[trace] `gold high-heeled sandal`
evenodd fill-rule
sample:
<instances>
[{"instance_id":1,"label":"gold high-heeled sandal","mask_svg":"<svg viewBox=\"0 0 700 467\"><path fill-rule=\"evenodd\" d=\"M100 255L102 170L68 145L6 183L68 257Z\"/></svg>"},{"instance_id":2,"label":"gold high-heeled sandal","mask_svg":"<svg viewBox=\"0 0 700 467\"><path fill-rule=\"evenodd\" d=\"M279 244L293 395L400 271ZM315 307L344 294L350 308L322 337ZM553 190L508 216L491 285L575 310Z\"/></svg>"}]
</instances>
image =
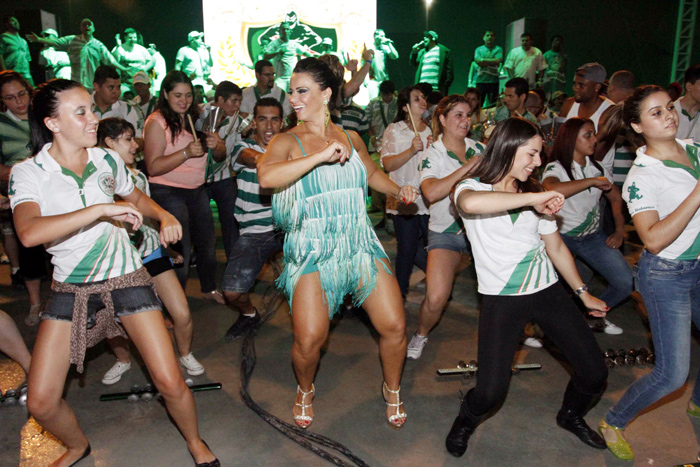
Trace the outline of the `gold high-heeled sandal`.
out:
<instances>
[{"instance_id":1,"label":"gold high-heeled sandal","mask_svg":"<svg viewBox=\"0 0 700 467\"><path fill-rule=\"evenodd\" d=\"M309 392L304 392L298 384L297 389L297 394L300 393L302 394L302 399L301 403L295 402L295 406L301 407L301 414L293 416L295 422L300 428L305 429L309 427L313 421L313 416L306 415L306 409L312 407L312 404L305 404L305 398L310 395L315 394L315 388L312 382L312 388Z\"/></svg>"},{"instance_id":2,"label":"gold high-heeled sandal","mask_svg":"<svg viewBox=\"0 0 700 467\"><path fill-rule=\"evenodd\" d=\"M397 390L392 390L388 388L386 382L383 382L382 393L387 406L396 407L396 413L389 416L387 420L389 426L397 430L402 428L405 423L407 419L407 414L399 409L402 404L400 396L400 392L401 388ZM390 403L384 391L397 395L396 396L397 403Z\"/></svg>"}]
</instances>

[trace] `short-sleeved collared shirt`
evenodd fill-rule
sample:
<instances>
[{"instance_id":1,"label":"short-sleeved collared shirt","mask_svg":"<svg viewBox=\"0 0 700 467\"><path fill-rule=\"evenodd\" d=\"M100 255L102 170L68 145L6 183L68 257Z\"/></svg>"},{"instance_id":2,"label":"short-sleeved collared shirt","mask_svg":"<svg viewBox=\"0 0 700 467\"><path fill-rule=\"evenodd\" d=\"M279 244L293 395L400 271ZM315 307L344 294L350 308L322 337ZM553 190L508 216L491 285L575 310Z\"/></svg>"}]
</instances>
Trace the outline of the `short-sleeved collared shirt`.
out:
<instances>
[{"instance_id":1,"label":"short-sleeved collared shirt","mask_svg":"<svg viewBox=\"0 0 700 467\"><path fill-rule=\"evenodd\" d=\"M487 65L489 66L478 67L476 74L475 83L498 83L499 79L499 65ZM503 49L499 46L496 45L489 49L484 44L475 50L474 57L474 61L485 60L493 60L498 59L503 60L504 56Z\"/></svg>"},{"instance_id":2,"label":"short-sleeved collared shirt","mask_svg":"<svg viewBox=\"0 0 700 467\"><path fill-rule=\"evenodd\" d=\"M117 117L121 118L131 123L134 127L136 131L135 137L141 138L144 126L144 120L140 112L136 108L125 101L119 100L114 103L103 112L99 108L94 101L94 93L92 96L93 107L92 109L96 116L101 120L108 118Z\"/></svg>"},{"instance_id":3,"label":"short-sleeved collared shirt","mask_svg":"<svg viewBox=\"0 0 700 467\"><path fill-rule=\"evenodd\" d=\"M48 143L37 155L13 167L9 184L9 194L12 210L21 203L32 202L38 204L42 216L60 215L76 211L93 205L114 203L114 195L127 196L135 189L130 172L116 152L101 148L88 148L88 162L81 177L59 165L48 152L52 143ZM142 267L140 256L131 244L126 230L117 222L97 220L46 245L47 252L51 254L54 267L53 277L57 282L84 283L105 280L131 273Z\"/></svg>"},{"instance_id":4,"label":"short-sleeved collared shirt","mask_svg":"<svg viewBox=\"0 0 700 467\"><path fill-rule=\"evenodd\" d=\"M255 234L274 231L271 203L273 189L264 189L260 187L256 168L251 168L237 162L241 152L246 149L252 149L262 154L266 151L254 139L246 139L238 143L234 150L234 162L233 169L236 173L236 180L238 191L238 195L235 202L234 212L241 234Z\"/></svg>"},{"instance_id":5,"label":"short-sleeved collared shirt","mask_svg":"<svg viewBox=\"0 0 700 467\"><path fill-rule=\"evenodd\" d=\"M453 173L464 165L459 158L445 147L441 137L423 152L420 168L420 182L433 178L441 179ZM463 228L460 217L448 196L442 199L431 204L429 209L430 213L429 230L440 233L462 234ZM466 147L465 159L468 161L473 157L482 153L484 149L483 145L465 137Z\"/></svg>"},{"instance_id":6,"label":"short-sleeved collared shirt","mask_svg":"<svg viewBox=\"0 0 700 467\"><path fill-rule=\"evenodd\" d=\"M559 229L562 234L572 237L582 237L597 232L600 226L600 213L599 202L603 193L599 188L591 187L567 198L561 210L555 215L560 224ZM603 172L597 169L587 156L586 163L583 167L574 160L572 164L571 171L575 180L581 180L587 178L594 178L603 176L613 183L612 175L603 167ZM541 179L555 178L561 182L568 182L572 181L567 174L562 164L558 160L547 164Z\"/></svg>"},{"instance_id":7,"label":"short-sleeved collared shirt","mask_svg":"<svg viewBox=\"0 0 700 467\"><path fill-rule=\"evenodd\" d=\"M0 35L0 54L3 58L5 65L5 69L9 70L13 70L20 74L33 85L33 80L30 71L30 64L31 58L28 46L27 41L18 34L13 34L5 32Z\"/></svg>"},{"instance_id":8,"label":"short-sleeved collared shirt","mask_svg":"<svg viewBox=\"0 0 700 467\"><path fill-rule=\"evenodd\" d=\"M504 67L513 70L514 77L521 77L527 80L531 88L535 87L536 83L536 73L542 71L547 67L541 50L532 46L527 52L521 47L516 47L509 52Z\"/></svg>"},{"instance_id":9,"label":"short-sleeved collared shirt","mask_svg":"<svg viewBox=\"0 0 700 467\"><path fill-rule=\"evenodd\" d=\"M471 247L477 275L479 293L486 295L528 295L544 289L555 283L558 279L555 269L547 253L541 235L554 234L557 230L556 222L551 217L538 215L529 207L520 209L488 214L461 214ZM493 191L493 185L482 183L477 179L466 179L458 184L455 191L455 201L464 190L479 191Z\"/></svg>"},{"instance_id":10,"label":"short-sleeved collared shirt","mask_svg":"<svg viewBox=\"0 0 700 467\"><path fill-rule=\"evenodd\" d=\"M675 211L678 207L691 193L700 179L700 163L699 158L700 144L687 144L681 140L677 140L684 148L693 168L678 164L673 161L662 161L646 154L646 145L637 150L637 156L624 184L622 194L631 216L646 211L657 211L660 221ZM690 221L680 235L669 245L659 252L658 256L669 259L688 260L694 260L700 257L700 212L696 211Z\"/></svg>"}]
</instances>

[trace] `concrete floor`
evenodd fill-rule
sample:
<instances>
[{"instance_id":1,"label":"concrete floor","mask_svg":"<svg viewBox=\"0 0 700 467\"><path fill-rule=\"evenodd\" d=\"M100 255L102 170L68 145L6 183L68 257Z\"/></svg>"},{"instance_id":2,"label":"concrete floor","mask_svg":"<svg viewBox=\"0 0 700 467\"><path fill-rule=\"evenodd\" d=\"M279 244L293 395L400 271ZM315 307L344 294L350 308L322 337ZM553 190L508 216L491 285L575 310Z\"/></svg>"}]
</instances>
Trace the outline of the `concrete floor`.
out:
<instances>
[{"instance_id":1,"label":"concrete floor","mask_svg":"<svg viewBox=\"0 0 700 467\"><path fill-rule=\"evenodd\" d=\"M632 464L615 459L610 453L590 448L556 426L555 419L568 378L566 365L557 360L557 350L523 348L516 356L516 362L542 363L542 370L514 376L503 408L479 427L465 456L456 460L445 451L444 438L458 409L459 395L475 384L458 377L437 377L435 369L456 366L458 361L476 359L478 306L474 269L465 261L465 268L457 277L453 297L420 360L406 362L401 392L410 418L402 431L390 430L385 421L376 333L359 319L335 319L316 380L315 419L311 430L340 442L369 465L580 466L619 466ZM189 282L188 293L195 326L194 353L207 370L204 375L193 378L195 383L221 382L221 390L196 393L201 433L225 466L330 465L280 434L245 406L239 397L241 342L225 343L223 336L235 317L227 308L200 298L196 277ZM115 386L104 387L99 380L115 360L103 344L89 351L83 376L71 370L64 393L93 447L93 454L79 466L192 465L184 442L159 402L98 402L101 393L127 391L134 384L146 383L145 368L135 365ZM631 424L626 433L636 452L636 465L670 466L696 460L700 422L684 414L691 383L664 400ZM286 303L282 303L272 318L261 329L255 341L258 361L251 382L250 395L266 410L290 423L296 384L290 361L291 323ZM27 421L26 408L0 406L0 466L41 466L62 452L57 442L42 435L38 426ZM621 336L596 335L602 349L650 347L648 330L631 300L613 312L609 318L626 330ZM586 418L594 426L634 380L650 370L631 367L611 369L608 388L601 401ZM24 293L9 288L9 268L0 266L0 307L13 316L30 347L37 330L22 323L28 307ZM406 306L408 333L416 331L418 310L424 291L421 272L415 272ZM22 379L20 368L0 355L0 388L4 391ZM256 286L253 301L260 307L264 295L271 296L273 274L269 268ZM380 229L379 234L390 256L395 255L395 240ZM631 263L635 260L639 247L628 242L625 253ZM698 346L693 346L692 376L698 372ZM220 269L226 260L219 251Z\"/></svg>"}]
</instances>

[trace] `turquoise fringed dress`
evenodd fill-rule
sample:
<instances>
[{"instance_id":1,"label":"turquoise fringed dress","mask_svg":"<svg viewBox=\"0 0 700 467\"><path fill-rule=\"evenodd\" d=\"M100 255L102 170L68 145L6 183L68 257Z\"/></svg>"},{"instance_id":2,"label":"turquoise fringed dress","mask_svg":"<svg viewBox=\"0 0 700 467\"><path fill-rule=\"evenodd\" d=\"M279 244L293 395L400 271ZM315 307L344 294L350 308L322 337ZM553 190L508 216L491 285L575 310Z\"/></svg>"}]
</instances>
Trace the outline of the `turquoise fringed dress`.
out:
<instances>
[{"instance_id":1,"label":"turquoise fringed dress","mask_svg":"<svg viewBox=\"0 0 700 467\"><path fill-rule=\"evenodd\" d=\"M330 318L338 311L346 295L351 294L356 306L361 305L375 287L378 274L376 260L388 258L377 237L366 211L367 175L365 166L346 132L352 149L351 156L344 164L336 163L320 165L289 186L279 190L273 195L272 208L275 223L285 231L284 252L284 269L276 284L287 294L291 310L293 294L299 279L302 275L318 271ZM294 134L304 157L307 157L298 137Z\"/></svg>"}]
</instances>

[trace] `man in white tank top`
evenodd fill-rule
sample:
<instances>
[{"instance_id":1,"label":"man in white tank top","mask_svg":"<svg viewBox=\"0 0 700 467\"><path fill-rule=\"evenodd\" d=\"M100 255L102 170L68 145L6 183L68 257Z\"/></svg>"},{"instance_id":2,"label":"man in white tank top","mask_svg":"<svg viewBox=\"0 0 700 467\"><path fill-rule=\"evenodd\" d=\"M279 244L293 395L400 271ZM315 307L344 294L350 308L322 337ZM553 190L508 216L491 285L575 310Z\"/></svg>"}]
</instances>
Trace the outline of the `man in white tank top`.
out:
<instances>
[{"instance_id":1,"label":"man in white tank top","mask_svg":"<svg viewBox=\"0 0 700 467\"><path fill-rule=\"evenodd\" d=\"M561 108L560 116L568 118L577 117L588 118L593 121L596 131L598 130L598 122L603 112L614 103L600 95L606 75L606 69L601 65L595 62L585 64L577 69L575 74L573 88L574 96L566 100Z\"/></svg>"}]
</instances>

